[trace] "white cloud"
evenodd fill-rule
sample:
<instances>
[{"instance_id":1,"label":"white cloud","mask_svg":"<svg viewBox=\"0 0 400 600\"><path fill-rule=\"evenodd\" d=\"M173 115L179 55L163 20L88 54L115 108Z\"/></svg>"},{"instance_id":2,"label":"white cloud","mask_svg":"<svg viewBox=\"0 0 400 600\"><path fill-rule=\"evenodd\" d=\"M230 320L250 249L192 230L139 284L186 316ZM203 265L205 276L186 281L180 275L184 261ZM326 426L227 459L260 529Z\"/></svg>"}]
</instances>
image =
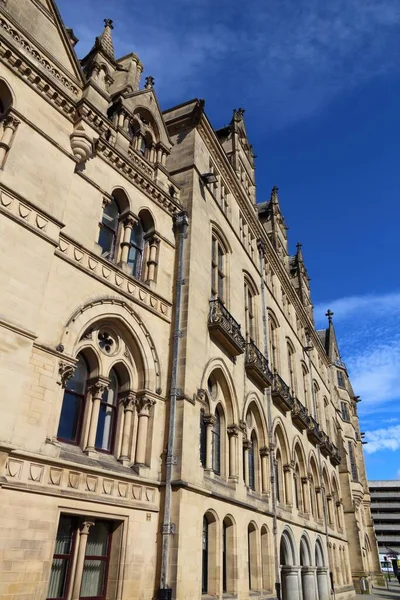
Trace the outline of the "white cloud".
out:
<instances>
[{"instance_id":1,"label":"white cloud","mask_svg":"<svg viewBox=\"0 0 400 600\"><path fill-rule=\"evenodd\" d=\"M366 431L365 440L369 443L364 446L365 452L369 454L384 450L390 450L394 451L400 449L400 424L392 427L379 429L371 431Z\"/></svg>"},{"instance_id":2,"label":"white cloud","mask_svg":"<svg viewBox=\"0 0 400 600\"><path fill-rule=\"evenodd\" d=\"M317 321L322 322L327 309L328 308L334 312L334 319L335 323L345 320L351 317L355 317L359 316L361 321L365 319L365 316L372 315L374 318L382 316L393 316L393 313L400 314L400 292L395 292L382 295L374 294L359 296L350 296L341 298L329 303L319 304L315 306L315 316Z\"/></svg>"}]
</instances>

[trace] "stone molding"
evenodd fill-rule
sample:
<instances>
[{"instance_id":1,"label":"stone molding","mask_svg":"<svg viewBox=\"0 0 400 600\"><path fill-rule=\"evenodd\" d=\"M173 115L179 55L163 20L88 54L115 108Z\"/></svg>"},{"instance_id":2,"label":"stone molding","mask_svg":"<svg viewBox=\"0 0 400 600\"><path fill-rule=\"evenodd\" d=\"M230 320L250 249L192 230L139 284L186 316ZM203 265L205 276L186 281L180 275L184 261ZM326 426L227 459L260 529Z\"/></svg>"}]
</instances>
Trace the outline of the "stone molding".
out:
<instances>
[{"instance_id":1,"label":"stone molding","mask_svg":"<svg viewBox=\"0 0 400 600\"><path fill-rule=\"evenodd\" d=\"M42 211L26 200L18 197L3 186L1 184L0 189L0 212L4 214L55 246L59 245L58 244L59 231L63 225L59 222Z\"/></svg>"},{"instance_id":2,"label":"stone molding","mask_svg":"<svg viewBox=\"0 0 400 600\"><path fill-rule=\"evenodd\" d=\"M17 454L9 454L5 469L6 482L2 487L29 489L36 493L40 493L58 496L64 498L77 498L96 501L114 505L129 506L146 510L158 511L159 497L159 491L156 487L129 477L123 477L111 472L84 470L81 465L73 466L55 462L51 463L40 460L29 459Z\"/></svg>"},{"instance_id":3,"label":"stone molding","mask_svg":"<svg viewBox=\"0 0 400 600\"><path fill-rule=\"evenodd\" d=\"M141 282L126 274L114 264L87 250L66 236L61 234L59 241L58 247L55 253L60 258L72 264L119 293L154 313L164 320L169 323L171 316L171 304L152 292Z\"/></svg>"},{"instance_id":4,"label":"stone molding","mask_svg":"<svg viewBox=\"0 0 400 600\"><path fill-rule=\"evenodd\" d=\"M56 66L54 61L52 61L35 47L33 45L37 42L32 41L15 29L12 23L2 15L0 18L0 25L2 33L8 34L24 53L28 54L30 58L34 59L41 67L45 69L48 74L54 78L67 90L74 96L78 97L81 91L79 85L71 80L63 70L61 66Z\"/></svg>"}]
</instances>

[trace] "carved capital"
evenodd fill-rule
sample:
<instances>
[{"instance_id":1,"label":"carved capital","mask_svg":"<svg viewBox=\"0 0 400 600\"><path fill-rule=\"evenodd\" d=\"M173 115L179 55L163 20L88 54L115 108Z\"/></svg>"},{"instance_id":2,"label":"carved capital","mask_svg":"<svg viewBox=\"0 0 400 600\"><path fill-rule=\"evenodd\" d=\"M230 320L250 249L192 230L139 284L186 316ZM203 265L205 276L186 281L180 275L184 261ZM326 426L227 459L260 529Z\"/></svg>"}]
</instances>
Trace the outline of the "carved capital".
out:
<instances>
[{"instance_id":1,"label":"carved capital","mask_svg":"<svg viewBox=\"0 0 400 600\"><path fill-rule=\"evenodd\" d=\"M80 531L81 535L88 535L91 527L94 526L94 522L90 521L85 521L81 523L80 527Z\"/></svg>"},{"instance_id":2,"label":"carved capital","mask_svg":"<svg viewBox=\"0 0 400 600\"><path fill-rule=\"evenodd\" d=\"M260 456L263 457L268 457L270 453L270 452L268 447L264 447L260 449Z\"/></svg>"},{"instance_id":3,"label":"carved capital","mask_svg":"<svg viewBox=\"0 0 400 600\"><path fill-rule=\"evenodd\" d=\"M201 388L200 387L197 391L195 398L198 401L204 403L206 399L206 390Z\"/></svg>"},{"instance_id":4,"label":"carved capital","mask_svg":"<svg viewBox=\"0 0 400 600\"><path fill-rule=\"evenodd\" d=\"M141 396L137 401L137 408L139 416L149 416L151 408L153 407L156 402L155 399L151 398L147 396Z\"/></svg>"},{"instance_id":5,"label":"carved capital","mask_svg":"<svg viewBox=\"0 0 400 600\"><path fill-rule=\"evenodd\" d=\"M3 122L4 124L4 128L11 128L14 132L20 123L20 122L14 115L10 114L8 114L5 118Z\"/></svg>"},{"instance_id":6,"label":"carved capital","mask_svg":"<svg viewBox=\"0 0 400 600\"><path fill-rule=\"evenodd\" d=\"M123 216L122 219L123 224L125 228L132 228L135 226L138 221L138 217L132 213L130 211L129 213Z\"/></svg>"},{"instance_id":7,"label":"carved capital","mask_svg":"<svg viewBox=\"0 0 400 600\"><path fill-rule=\"evenodd\" d=\"M244 440L243 441L243 448L244 450L248 450L252 447L252 443L251 440L247 439L246 439Z\"/></svg>"},{"instance_id":8,"label":"carved capital","mask_svg":"<svg viewBox=\"0 0 400 600\"><path fill-rule=\"evenodd\" d=\"M77 366L62 360L60 360L59 365L59 373L60 379L58 382L60 386L61 384L62 388L66 387L68 382L73 376L76 367Z\"/></svg>"},{"instance_id":9,"label":"carved capital","mask_svg":"<svg viewBox=\"0 0 400 600\"><path fill-rule=\"evenodd\" d=\"M102 378L97 378L97 379L90 382L89 389L90 392L93 400L100 399L101 399L105 390L107 389L110 382L108 379Z\"/></svg>"},{"instance_id":10,"label":"carved capital","mask_svg":"<svg viewBox=\"0 0 400 600\"><path fill-rule=\"evenodd\" d=\"M333 498L332 499L332 495L327 495L326 498L327 501L330 502L331 502Z\"/></svg>"},{"instance_id":11,"label":"carved capital","mask_svg":"<svg viewBox=\"0 0 400 600\"><path fill-rule=\"evenodd\" d=\"M132 412L137 404L137 400L136 395L134 392L129 392L121 398L121 404L123 405L125 412L129 412L130 411Z\"/></svg>"},{"instance_id":12,"label":"carved capital","mask_svg":"<svg viewBox=\"0 0 400 600\"><path fill-rule=\"evenodd\" d=\"M302 477L301 478L301 483L304 485L308 485L309 481L308 477L304 476Z\"/></svg>"},{"instance_id":13,"label":"carved capital","mask_svg":"<svg viewBox=\"0 0 400 600\"><path fill-rule=\"evenodd\" d=\"M245 421L244 420L240 420L239 423L239 428L243 435L247 435L247 426Z\"/></svg>"},{"instance_id":14,"label":"carved capital","mask_svg":"<svg viewBox=\"0 0 400 600\"><path fill-rule=\"evenodd\" d=\"M205 415L204 420L204 422L208 428L209 427L214 426L216 422L216 416L214 415Z\"/></svg>"},{"instance_id":15,"label":"carved capital","mask_svg":"<svg viewBox=\"0 0 400 600\"><path fill-rule=\"evenodd\" d=\"M157 235L153 233L149 236L148 241L150 246L157 246L159 245L161 240L160 239Z\"/></svg>"},{"instance_id":16,"label":"carved capital","mask_svg":"<svg viewBox=\"0 0 400 600\"><path fill-rule=\"evenodd\" d=\"M234 424L227 427L227 432L229 437L235 437L237 438L239 434L239 427L236 425Z\"/></svg>"},{"instance_id":17,"label":"carved capital","mask_svg":"<svg viewBox=\"0 0 400 600\"><path fill-rule=\"evenodd\" d=\"M285 464L284 466L283 464L283 469L284 473L290 472L292 469L291 465L289 464Z\"/></svg>"}]
</instances>

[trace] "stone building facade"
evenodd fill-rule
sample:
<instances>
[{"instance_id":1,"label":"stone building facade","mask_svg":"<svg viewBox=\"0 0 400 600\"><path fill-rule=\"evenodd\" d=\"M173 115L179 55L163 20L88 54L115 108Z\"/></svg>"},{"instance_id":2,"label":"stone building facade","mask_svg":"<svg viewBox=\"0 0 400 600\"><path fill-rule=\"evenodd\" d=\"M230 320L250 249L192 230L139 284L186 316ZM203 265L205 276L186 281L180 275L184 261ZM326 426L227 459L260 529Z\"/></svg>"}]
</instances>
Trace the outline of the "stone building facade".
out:
<instances>
[{"instance_id":1,"label":"stone building facade","mask_svg":"<svg viewBox=\"0 0 400 600\"><path fill-rule=\"evenodd\" d=\"M247 137L242 109L235 110L227 128L213 130L200 99L160 112L152 76L140 87L143 66L135 53L116 58L109 19L85 59L77 60L73 30L65 28L53 0L0 0L0 223L1 267L0 324L2 338L0 368L0 599L5 600L81 599L136 600L214 597L328 600L333 585L338 599L345 599L380 575L354 394L336 342L331 312L326 331L315 331L307 272L300 244L294 257L289 254L286 231L276 187L267 202L256 203L254 156Z\"/></svg>"}]
</instances>

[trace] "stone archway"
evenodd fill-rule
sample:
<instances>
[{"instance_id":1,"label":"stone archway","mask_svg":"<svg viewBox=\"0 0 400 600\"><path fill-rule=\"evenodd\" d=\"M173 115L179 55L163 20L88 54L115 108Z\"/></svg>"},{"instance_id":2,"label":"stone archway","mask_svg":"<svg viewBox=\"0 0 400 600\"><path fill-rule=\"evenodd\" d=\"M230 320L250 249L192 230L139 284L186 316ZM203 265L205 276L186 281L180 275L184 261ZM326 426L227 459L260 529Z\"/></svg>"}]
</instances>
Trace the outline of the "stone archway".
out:
<instances>
[{"instance_id":1,"label":"stone archway","mask_svg":"<svg viewBox=\"0 0 400 600\"><path fill-rule=\"evenodd\" d=\"M317 594L318 600L329 600L329 593L328 567L326 565L325 556L322 545L321 540L317 538L315 546L315 558L317 581Z\"/></svg>"},{"instance_id":2,"label":"stone archway","mask_svg":"<svg viewBox=\"0 0 400 600\"><path fill-rule=\"evenodd\" d=\"M280 544L280 559L281 571L282 593L282 600L301 600L300 591L299 568L296 564L296 560L295 545L293 537L291 533L288 529L285 529L282 534Z\"/></svg>"},{"instance_id":3,"label":"stone archway","mask_svg":"<svg viewBox=\"0 0 400 600\"><path fill-rule=\"evenodd\" d=\"M312 565L310 546L308 539L303 535L300 542L300 554L301 576L301 583L303 600L317 600L316 595L316 582L315 577L316 567Z\"/></svg>"}]
</instances>

